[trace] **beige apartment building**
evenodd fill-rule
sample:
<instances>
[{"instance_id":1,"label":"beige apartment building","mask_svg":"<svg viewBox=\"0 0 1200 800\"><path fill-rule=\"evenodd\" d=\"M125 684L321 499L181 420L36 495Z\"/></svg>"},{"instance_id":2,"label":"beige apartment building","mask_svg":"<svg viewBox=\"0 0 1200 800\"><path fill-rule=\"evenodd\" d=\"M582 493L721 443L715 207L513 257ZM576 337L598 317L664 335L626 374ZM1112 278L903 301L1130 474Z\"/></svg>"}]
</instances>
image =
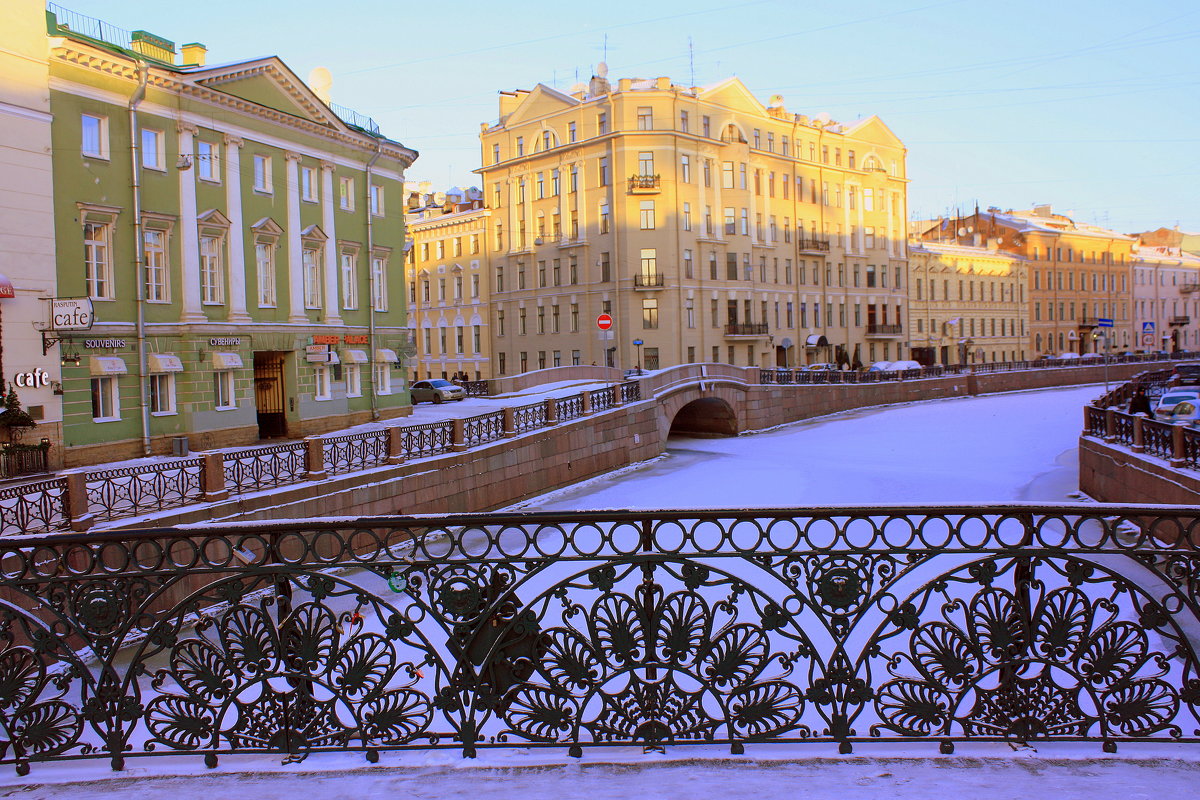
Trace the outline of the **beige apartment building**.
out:
<instances>
[{"instance_id":1,"label":"beige apartment building","mask_svg":"<svg viewBox=\"0 0 1200 800\"><path fill-rule=\"evenodd\" d=\"M1134 328L1138 335L1137 348L1145 350L1163 350L1171 352L1200 349L1200 257L1175 247L1142 245L1136 248L1133 263L1133 306Z\"/></svg>"},{"instance_id":2,"label":"beige apartment building","mask_svg":"<svg viewBox=\"0 0 1200 800\"><path fill-rule=\"evenodd\" d=\"M415 350L411 363L411 380L434 377L449 378L461 372L474 381L493 377L488 329L489 271L486 241L490 210L484 208L483 195L478 188L452 189L443 193L430 192L427 185L407 186L409 195L406 225L411 241L405 263L409 325Z\"/></svg>"},{"instance_id":3,"label":"beige apartment building","mask_svg":"<svg viewBox=\"0 0 1200 800\"><path fill-rule=\"evenodd\" d=\"M994 240L985 246L916 241L909 243L909 301L908 314L911 324L909 339L912 358L924 364L967 364L1024 360L1027 354L1028 324L1028 262L1018 255L1000 250Z\"/></svg>"},{"instance_id":4,"label":"beige apartment building","mask_svg":"<svg viewBox=\"0 0 1200 800\"><path fill-rule=\"evenodd\" d=\"M492 344L496 375L511 374L560 364L591 363L654 368L709 361L768 366L840 360L866 362L872 347L879 358L907 357L904 313L907 273L905 148L876 116L848 125L788 112L777 95L765 106L735 78L707 88L680 86L665 78L608 80L602 67L589 83L565 93L546 86L500 94L500 120L481 126L483 192L491 211ZM612 331L598 331L596 320L601 313L613 316Z\"/></svg>"}]
</instances>

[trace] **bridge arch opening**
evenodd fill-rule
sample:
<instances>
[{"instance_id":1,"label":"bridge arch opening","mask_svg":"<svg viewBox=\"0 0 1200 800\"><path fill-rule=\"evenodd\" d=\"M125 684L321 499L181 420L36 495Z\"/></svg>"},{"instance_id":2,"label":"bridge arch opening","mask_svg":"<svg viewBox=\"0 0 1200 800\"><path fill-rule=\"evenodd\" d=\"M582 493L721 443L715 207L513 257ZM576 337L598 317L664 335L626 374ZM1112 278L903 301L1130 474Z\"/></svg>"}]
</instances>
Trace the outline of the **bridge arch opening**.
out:
<instances>
[{"instance_id":1,"label":"bridge arch opening","mask_svg":"<svg viewBox=\"0 0 1200 800\"><path fill-rule=\"evenodd\" d=\"M736 436L738 432L738 421L734 409L723 399L711 397L694 400L681 407L672 420L669 433L699 437L719 437Z\"/></svg>"}]
</instances>

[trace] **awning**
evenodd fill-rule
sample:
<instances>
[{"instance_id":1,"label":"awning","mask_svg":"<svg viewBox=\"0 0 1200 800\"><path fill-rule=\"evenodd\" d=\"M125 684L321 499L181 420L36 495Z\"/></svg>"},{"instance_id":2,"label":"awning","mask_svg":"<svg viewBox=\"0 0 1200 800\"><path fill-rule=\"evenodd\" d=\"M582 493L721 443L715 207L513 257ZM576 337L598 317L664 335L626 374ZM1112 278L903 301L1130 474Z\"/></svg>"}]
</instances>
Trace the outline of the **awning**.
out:
<instances>
[{"instance_id":1,"label":"awning","mask_svg":"<svg viewBox=\"0 0 1200 800\"><path fill-rule=\"evenodd\" d=\"M220 352L214 351L212 354L212 366L213 370L230 370L243 368L243 363L240 354L231 352Z\"/></svg>"},{"instance_id":2,"label":"awning","mask_svg":"<svg viewBox=\"0 0 1200 800\"><path fill-rule=\"evenodd\" d=\"M174 354L166 354L152 353L148 355L148 367L150 373L166 373L183 372L182 360Z\"/></svg>"},{"instance_id":3,"label":"awning","mask_svg":"<svg viewBox=\"0 0 1200 800\"><path fill-rule=\"evenodd\" d=\"M110 376L127 374L126 364L122 358L115 356L90 356L89 373L93 376Z\"/></svg>"},{"instance_id":4,"label":"awning","mask_svg":"<svg viewBox=\"0 0 1200 800\"><path fill-rule=\"evenodd\" d=\"M344 351L344 359L346 363L352 363L356 364L369 362L366 352L364 350L356 349L348 349Z\"/></svg>"},{"instance_id":5,"label":"awning","mask_svg":"<svg viewBox=\"0 0 1200 800\"><path fill-rule=\"evenodd\" d=\"M10 279L6 276L0 273L0 298L15 298L15 291Z\"/></svg>"},{"instance_id":6,"label":"awning","mask_svg":"<svg viewBox=\"0 0 1200 800\"><path fill-rule=\"evenodd\" d=\"M810 334L806 340L806 346L811 347L819 347L828 346L829 342L825 336L820 334Z\"/></svg>"},{"instance_id":7,"label":"awning","mask_svg":"<svg viewBox=\"0 0 1200 800\"><path fill-rule=\"evenodd\" d=\"M334 350L330 350L328 355L328 359L327 363L332 365L336 365L341 363L338 352Z\"/></svg>"},{"instance_id":8,"label":"awning","mask_svg":"<svg viewBox=\"0 0 1200 800\"><path fill-rule=\"evenodd\" d=\"M375 352L375 361L378 363L397 363L399 359L395 351L390 349L382 348L378 348Z\"/></svg>"}]
</instances>

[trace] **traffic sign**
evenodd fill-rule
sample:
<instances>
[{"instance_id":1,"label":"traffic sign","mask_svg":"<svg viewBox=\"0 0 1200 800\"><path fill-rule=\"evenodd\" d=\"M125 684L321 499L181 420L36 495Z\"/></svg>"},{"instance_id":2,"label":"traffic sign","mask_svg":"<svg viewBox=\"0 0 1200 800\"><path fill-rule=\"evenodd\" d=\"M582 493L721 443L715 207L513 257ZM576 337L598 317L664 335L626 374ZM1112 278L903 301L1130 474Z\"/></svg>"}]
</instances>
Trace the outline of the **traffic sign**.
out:
<instances>
[{"instance_id":1,"label":"traffic sign","mask_svg":"<svg viewBox=\"0 0 1200 800\"><path fill-rule=\"evenodd\" d=\"M609 330L613 324L613 320L612 316L606 313L598 315L596 322L597 325L600 330L605 331Z\"/></svg>"},{"instance_id":2,"label":"traffic sign","mask_svg":"<svg viewBox=\"0 0 1200 800\"><path fill-rule=\"evenodd\" d=\"M1142 336L1142 344L1147 346L1151 346L1155 344L1155 335L1152 333L1144 333Z\"/></svg>"},{"instance_id":3,"label":"traffic sign","mask_svg":"<svg viewBox=\"0 0 1200 800\"><path fill-rule=\"evenodd\" d=\"M1155 323L1151 321L1149 322L1143 322L1142 326L1142 330L1143 334L1152 334L1155 330Z\"/></svg>"},{"instance_id":4,"label":"traffic sign","mask_svg":"<svg viewBox=\"0 0 1200 800\"><path fill-rule=\"evenodd\" d=\"M644 344L643 340L639 339L636 339L632 342L634 346L636 346L640 347Z\"/></svg>"},{"instance_id":5,"label":"traffic sign","mask_svg":"<svg viewBox=\"0 0 1200 800\"><path fill-rule=\"evenodd\" d=\"M1113 320L1106 318L1098 318L1097 323L1098 327L1106 328L1110 328L1114 326Z\"/></svg>"}]
</instances>

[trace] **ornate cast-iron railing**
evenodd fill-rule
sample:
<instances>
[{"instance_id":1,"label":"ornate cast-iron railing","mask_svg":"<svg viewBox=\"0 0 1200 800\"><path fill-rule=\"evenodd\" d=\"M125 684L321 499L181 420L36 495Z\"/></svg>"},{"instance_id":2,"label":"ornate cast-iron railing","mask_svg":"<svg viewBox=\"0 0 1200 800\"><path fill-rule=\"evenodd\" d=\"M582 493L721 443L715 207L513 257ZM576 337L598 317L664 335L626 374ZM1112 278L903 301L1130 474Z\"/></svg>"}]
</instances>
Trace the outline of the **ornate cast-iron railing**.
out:
<instances>
[{"instance_id":1,"label":"ornate cast-iron railing","mask_svg":"<svg viewBox=\"0 0 1200 800\"><path fill-rule=\"evenodd\" d=\"M584 412L583 396L581 394L559 399L556 402L556 413L560 421L565 421L583 416Z\"/></svg>"},{"instance_id":2,"label":"ornate cast-iron railing","mask_svg":"<svg viewBox=\"0 0 1200 800\"><path fill-rule=\"evenodd\" d=\"M1142 424L1142 446L1146 452L1164 459L1171 458L1173 451L1173 428L1171 424L1148 419L1143 419Z\"/></svg>"},{"instance_id":3,"label":"ornate cast-iron railing","mask_svg":"<svg viewBox=\"0 0 1200 800\"><path fill-rule=\"evenodd\" d=\"M497 440L503 436L504 428L504 411L496 411L464 419L464 443L469 446L474 446Z\"/></svg>"},{"instance_id":4,"label":"ornate cast-iron railing","mask_svg":"<svg viewBox=\"0 0 1200 800\"><path fill-rule=\"evenodd\" d=\"M402 452L408 457L423 457L447 452L451 449L453 441L453 425L448 420L420 425L403 427L401 435L403 441Z\"/></svg>"},{"instance_id":5,"label":"ornate cast-iron railing","mask_svg":"<svg viewBox=\"0 0 1200 800\"><path fill-rule=\"evenodd\" d=\"M592 408L597 411L607 409L616 405L616 391L612 386L596 390L591 391Z\"/></svg>"},{"instance_id":6,"label":"ornate cast-iron railing","mask_svg":"<svg viewBox=\"0 0 1200 800\"><path fill-rule=\"evenodd\" d=\"M1114 417L1113 440L1118 443L1130 445L1134 444L1134 417L1124 414L1116 414Z\"/></svg>"},{"instance_id":7,"label":"ornate cast-iron railing","mask_svg":"<svg viewBox=\"0 0 1200 800\"><path fill-rule=\"evenodd\" d=\"M513 410L514 430L519 433L542 427L547 423L547 413L545 401L518 407Z\"/></svg>"},{"instance_id":8,"label":"ornate cast-iron railing","mask_svg":"<svg viewBox=\"0 0 1200 800\"><path fill-rule=\"evenodd\" d=\"M243 493L286 485L303 480L307 473L304 443L287 443L237 451L226 455L223 466L225 485L231 492Z\"/></svg>"},{"instance_id":9,"label":"ornate cast-iron railing","mask_svg":"<svg viewBox=\"0 0 1200 800\"><path fill-rule=\"evenodd\" d=\"M86 483L88 505L98 519L112 519L172 508L197 502L203 497L202 480L203 460L196 458L173 461L166 466L155 464L143 466L106 469L88 473Z\"/></svg>"},{"instance_id":10,"label":"ornate cast-iron railing","mask_svg":"<svg viewBox=\"0 0 1200 800\"><path fill-rule=\"evenodd\" d=\"M67 528L67 497L68 489L66 479L57 478L0 489L0 531L8 532L17 531L32 533L47 532Z\"/></svg>"},{"instance_id":11,"label":"ornate cast-iron railing","mask_svg":"<svg viewBox=\"0 0 1200 800\"><path fill-rule=\"evenodd\" d=\"M326 472L331 475L351 473L387 464L389 456L388 445L388 435L386 430L374 430L363 433L347 434L323 438L323 461Z\"/></svg>"},{"instance_id":12,"label":"ornate cast-iron railing","mask_svg":"<svg viewBox=\"0 0 1200 800\"><path fill-rule=\"evenodd\" d=\"M486 747L558 747L578 757L586 747L726 744L734 754L765 743L834 743L843 753L870 742L927 741L948 754L958 741L1095 741L1111 752L1122 742L1200 742L1200 581L1200 524L1194 510L1090 505L1066 506L910 507L472 515L361 520L355 528L335 523L24 537L0 540L4 608L0 630L0 759L24 775L33 762L104 757L118 770L131 758L191 753L213 767L223 753L276 753L291 762L317 751L360 751L371 762L384 750L450 748L471 756Z\"/></svg>"}]
</instances>

